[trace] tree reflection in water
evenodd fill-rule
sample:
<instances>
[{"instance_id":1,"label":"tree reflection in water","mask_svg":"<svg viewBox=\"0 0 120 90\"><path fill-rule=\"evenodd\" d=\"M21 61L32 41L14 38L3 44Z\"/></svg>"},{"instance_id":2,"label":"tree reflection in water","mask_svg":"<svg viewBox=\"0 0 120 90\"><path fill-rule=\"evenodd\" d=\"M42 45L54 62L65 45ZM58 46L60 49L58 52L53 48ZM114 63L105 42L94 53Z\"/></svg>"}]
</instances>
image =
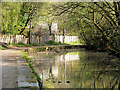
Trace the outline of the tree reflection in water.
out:
<instances>
[{"instance_id":1,"label":"tree reflection in water","mask_svg":"<svg viewBox=\"0 0 120 90\"><path fill-rule=\"evenodd\" d=\"M43 79L44 87L53 88L116 88L120 87L120 64L119 66L120 61L118 57L117 59L115 56L108 55L108 54L104 52L105 53L99 52L101 53L89 51L77 51L79 52L75 52L61 53L63 54L49 52L45 53L29 53L29 56L33 55L32 56L34 57L32 62L31 63L33 64L36 71L40 76L43 72Z\"/></svg>"}]
</instances>

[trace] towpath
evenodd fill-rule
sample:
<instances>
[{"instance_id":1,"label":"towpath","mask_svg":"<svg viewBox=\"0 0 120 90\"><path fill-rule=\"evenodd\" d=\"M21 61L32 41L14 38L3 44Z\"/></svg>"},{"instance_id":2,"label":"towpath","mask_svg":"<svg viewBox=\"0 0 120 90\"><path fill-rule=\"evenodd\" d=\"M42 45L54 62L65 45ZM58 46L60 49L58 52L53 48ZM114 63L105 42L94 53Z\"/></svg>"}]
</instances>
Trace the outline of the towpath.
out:
<instances>
[{"instance_id":1,"label":"towpath","mask_svg":"<svg viewBox=\"0 0 120 90\"><path fill-rule=\"evenodd\" d=\"M0 71L0 75L2 75L2 77L0 79L2 78L2 87L0 87L1 88L15 88L22 87L26 87L28 86L29 88L30 84L31 86L35 86L35 85L31 83L31 85L29 82L32 82L34 78L31 78L30 80L31 75L32 77L33 75L30 70L26 63L27 62L23 59L21 54L19 50L13 49L6 49L4 50L0 50L0 59L1 63L0 64L0 68L2 68L2 71Z\"/></svg>"}]
</instances>

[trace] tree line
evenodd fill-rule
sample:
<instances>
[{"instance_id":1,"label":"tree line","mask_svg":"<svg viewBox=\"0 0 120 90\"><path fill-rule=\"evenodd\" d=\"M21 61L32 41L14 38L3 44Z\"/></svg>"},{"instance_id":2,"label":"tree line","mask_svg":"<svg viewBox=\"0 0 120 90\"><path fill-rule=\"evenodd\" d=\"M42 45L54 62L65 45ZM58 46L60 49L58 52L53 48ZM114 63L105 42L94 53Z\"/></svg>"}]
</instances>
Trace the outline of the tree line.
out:
<instances>
[{"instance_id":1,"label":"tree line","mask_svg":"<svg viewBox=\"0 0 120 90\"><path fill-rule=\"evenodd\" d=\"M120 46L120 2L61 2L57 3L49 2L3 2L2 5L2 33L5 34L23 34L27 36L29 32L29 30L27 29L31 22L37 23L41 20L48 24L48 28L50 35L52 34L51 30L52 22L55 21L57 22L58 26L58 30L63 36L66 34L75 34L79 36L81 38L80 39L84 40L85 44L88 45L89 48L93 48L97 50L104 50L108 49L113 51L119 54ZM40 16L43 17L45 18L40 18ZM36 24L33 24L33 28L34 26Z\"/></svg>"},{"instance_id":2,"label":"tree line","mask_svg":"<svg viewBox=\"0 0 120 90\"><path fill-rule=\"evenodd\" d=\"M90 48L99 50L103 50L108 49L114 52L119 56L120 50L120 2L69 2L65 3L61 3L60 5L54 5L53 7L56 12L55 15L58 16L63 16L67 18L66 21L66 26L69 27L73 27L73 31L75 30L78 34L85 42Z\"/></svg>"}]
</instances>

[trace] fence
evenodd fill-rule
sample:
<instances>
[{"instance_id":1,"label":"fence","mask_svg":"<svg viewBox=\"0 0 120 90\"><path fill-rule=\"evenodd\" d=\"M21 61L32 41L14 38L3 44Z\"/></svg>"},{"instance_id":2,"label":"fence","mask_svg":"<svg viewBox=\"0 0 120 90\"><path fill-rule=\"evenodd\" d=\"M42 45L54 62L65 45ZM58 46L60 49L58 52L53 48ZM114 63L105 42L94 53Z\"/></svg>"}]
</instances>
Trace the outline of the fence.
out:
<instances>
[{"instance_id":1,"label":"fence","mask_svg":"<svg viewBox=\"0 0 120 90\"><path fill-rule=\"evenodd\" d=\"M20 42L27 43L28 39L29 38L25 38L23 35L0 35L0 42L13 43L19 43Z\"/></svg>"},{"instance_id":2,"label":"fence","mask_svg":"<svg viewBox=\"0 0 120 90\"><path fill-rule=\"evenodd\" d=\"M65 42L78 41L79 40L77 36L57 36L59 35L55 36L55 41L58 42Z\"/></svg>"},{"instance_id":3,"label":"fence","mask_svg":"<svg viewBox=\"0 0 120 90\"><path fill-rule=\"evenodd\" d=\"M0 42L13 43L17 43L21 42L27 44L29 39L22 35L1 35L0 33ZM49 40L53 40L53 37L48 35L49 34L47 34L43 35L42 37L40 37L33 35L31 36L30 41L31 43L35 43L48 42ZM58 42L65 42L78 41L78 37L76 36L61 36L55 35L55 41Z\"/></svg>"}]
</instances>

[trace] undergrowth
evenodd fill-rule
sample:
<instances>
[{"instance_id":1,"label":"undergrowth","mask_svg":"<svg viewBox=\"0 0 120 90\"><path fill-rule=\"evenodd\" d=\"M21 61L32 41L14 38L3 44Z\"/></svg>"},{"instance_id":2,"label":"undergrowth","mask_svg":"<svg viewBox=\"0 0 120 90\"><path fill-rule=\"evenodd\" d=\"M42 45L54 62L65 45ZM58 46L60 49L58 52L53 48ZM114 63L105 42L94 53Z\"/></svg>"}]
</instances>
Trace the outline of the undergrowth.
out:
<instances>
[{"instance_id":1,"label":"undergrowth","mask_svg":"<svg viewBox=\"0 0 120 90\"><path fill-rule=\"evenodd\" d=\"M3 50L7 48L8 47L4 47L0 45L0 50Z\"/></svg>"}]
</instances>

